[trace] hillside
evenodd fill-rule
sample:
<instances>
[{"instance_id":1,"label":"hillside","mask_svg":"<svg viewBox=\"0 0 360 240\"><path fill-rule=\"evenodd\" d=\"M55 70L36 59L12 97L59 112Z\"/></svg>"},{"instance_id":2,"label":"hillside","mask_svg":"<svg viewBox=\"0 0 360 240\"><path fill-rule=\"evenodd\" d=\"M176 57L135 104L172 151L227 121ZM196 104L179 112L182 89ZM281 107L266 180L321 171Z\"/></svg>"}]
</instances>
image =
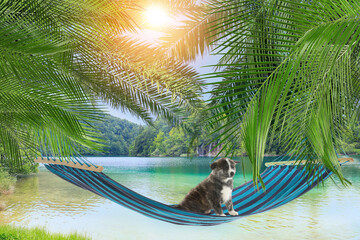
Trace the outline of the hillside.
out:
<instances>
[{"instance_id":1,"label":"hillside","mask_svg":"<svg viewBox=\"0 0 360 240\"><path fill-rule=\"evenodd\" d=\"M127 120L122 119L106 114L103 121L94 124L94 126L98 128L101 133L101 138L105 141L106 147L104 148L104 152L84 152L83 155L93 156L99 156L101 155L106 156L110 156L129 155L129 147L134 140L137 135L138 137L141 127L141 126L137 124L131 122Z\"/></svg>"}]
</instances>

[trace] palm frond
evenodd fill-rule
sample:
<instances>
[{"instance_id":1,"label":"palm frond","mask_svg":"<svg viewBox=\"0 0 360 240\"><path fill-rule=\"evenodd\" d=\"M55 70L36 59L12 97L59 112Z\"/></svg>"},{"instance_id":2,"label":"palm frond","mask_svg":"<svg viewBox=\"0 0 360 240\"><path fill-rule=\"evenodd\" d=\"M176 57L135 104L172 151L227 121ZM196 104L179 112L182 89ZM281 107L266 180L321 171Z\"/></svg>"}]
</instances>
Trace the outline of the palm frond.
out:
<instances>
[{"instance_id":1,"label":"palm frond","mask_svg":"<svg viewBox=\"0 0 360 240\"><path fill-rule=\"evenodd\" d=\"M125 33L137 31L137 25L129 14L142 8L129 1L109 1L91 0L85 1L63 0L38 0L34 1L4 1L0 3L0 82L0 137L1 151L12 164L21 165L23 149L29 150L36 154L66 157L73 157L78 155L82 147L98 149L102 146L97 137L97 131L90 125L102 117L94 99L107 101L114 106L126 108L151 123L150 114L159 114L171 119L177 119L178 105L195 109L199 91L197 76L193 69L179 61L158 58L150 59L150 52L155 50L143 44L136 44L123 37Z\"/></svg>"},{"instance_id":2,"label":"palm frond","mask_svg":"<svg viewBox=\"0 0 360 240\"><path fill-rule=\"evenodd\" d=\"M218 45L215 51L224 55L217 67L224 69L219 73L215 73L210 77L226 77L223 81L217 83L213 93L214 108L220 104L212 121L217 122L221 121L221 112L230 117L225 119L229 133L239 132L238 139L243 141L248 155L253 165L253 173L254 181L261 181L259 174L263 159L267 140L277 138L288 151L292 158L313 160L319 159L345 183L337 161L337 138L341 136L341 130L352 118L357 94L352 89L353 79L352 72L357 72L351 60L355 50L359 44L359 23L357 15L360 6L356 3L345 1L239 1L235 2L219 2L214 5L217 11L228 11L233 8L243 10L232 13L231 21L218 24L226 30L216 40ZM229 137L224 131L222 138Z\"/></svg>"},{"instance_id":3,"label":"palm frond","mask_svg":"<svg viewBox=\"0 0 360 240\"><path fill-rule=\"evenodd\" d=\"M228 12L216 11L212 11L211 5L211 1L195 1L194 3L182 8L180 13L176 13L175 17L179 23L169 29L161 39L162 40L161 45L166 49L166 54L179 60L188 61L194 61L197 56L202 55L202 56L209 53L213 47L212 43L216 38L218 34L222 32L222 28L217 25L214 27L218 20L226 18ZM211 32L208 30L213 28Z\"/></svg>"},{"instance_id":4,"label":"palm frond","mask_svg":"<svg viewBox=\"0 0 360 240\"><path fill-rule=\"evenodd\" d=\"M82 79L82 83L92 90L95 95L103 100L109 102L114 108L126 108L132 110L133 113L141 117L145 120L151 121L150 114L159 115L173 121L180 117L179 105L188 106L187 109L196 111L201 91L200 85L201 81L198 79L196 71L188 65L164 56L160 49L135 39L131 38L122 37L114 41L112 46L108 48L104 48L99 52L93 52L86 57L76 60L78 72L78 76Z\"/></svg>"}]
</instances>

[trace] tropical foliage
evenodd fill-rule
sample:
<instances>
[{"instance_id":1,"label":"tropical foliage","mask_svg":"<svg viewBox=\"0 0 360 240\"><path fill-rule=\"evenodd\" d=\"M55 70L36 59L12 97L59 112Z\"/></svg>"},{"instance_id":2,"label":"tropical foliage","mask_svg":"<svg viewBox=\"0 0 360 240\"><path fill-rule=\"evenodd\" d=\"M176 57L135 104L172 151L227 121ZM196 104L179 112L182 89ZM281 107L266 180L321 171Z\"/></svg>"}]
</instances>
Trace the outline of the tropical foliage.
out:
<instances>
[{"instance_id":1,"label":"tropical foliage","mask_svg":"<svg viewBox=\"0 0 360 240\"><path fill-rule=\"evenodd\" d=\"M6 160L10 168L22 166L25 159L32 159L37 155L76 157L83 147L100 150L102 146L97 131L91 124L102 118L97 100L101 100L117 108L124 108L148 122L152 122L152 115L160 115L173 122L182 119L177 106L185 106L181 109L196 111L200 87L196 72L186 64L168 57L162 48L150 45L128 36L137 31L138 25L130 15L135 15L143 9L132 2L126 0L120 1L88 0L84 1L68 0L47 0L17 1L7 0L0 3L0 120L0 149L2 158Z\"/></svg>"},{"instance_id":2,"label":"tropical foliage","mask_svg":"<svg viewBox=\"0 0 360 240\"><path fill-rule=\"evenodd\" d=\"M186 24L175 26L163 40L162 45L147 43L133 36L140 29L136 19L143 8L127 0L114 1L92 0L81 1L69 0L57 0L11 1L0 2L0 57L0 155L13 165L21 165L25 155L29 158L40 154L70 157L78 154L84 146L98 151L101 147L99 134L92 125L94 121L102 119L97 100L101 100L117 108L124 108L152 124L152 115L160 115L173 124L197 112L203 105L198 102L202 82L194 70L185 63L208 51L221 56L221 60L215 65L216 72L207 76L213 89L209 108L208 121L207 137L212 134L212 141L223 149L221 154L231 155L242 143L252 164L254 180L262 182L259 173L265 152L275 144L286 151L290 157L311 162L318 159L345 183L337 159L347 127L359 119L359 87L358 79L359 49L359 16L360 5L357 1L341 0L302 0L166 1L175 17L180 13ZM187 124L185 120L182 127L197 137L201 132L201 124ZM161 152L163 148L160 143L163 136L156 133L154 146ZM143 137L150 139L153 133L149 130ZM138 150L149 153L152 149ZM193 136L191 142L197 141Z\"/></svg>"},{"instance_id":3,"label":"tropical foliage","mask_svg":"<svg viewBox=\"0 0 360 240\"><path fill-rule=\"evenodd\" d=\"M215 40L217 44L215 52L223 55L217 67L223 69L212 76L224 78L221 82L217 82L213 91L214 108L219 112L210 120L224 122L218 131L222 130L223 141L231 145L226 139L242 139L247 153L253 165L254 180L260 180L259 173L266 147L267 140L278 141L291 157L299 160L306 159L310 162L318 159L344 182L337 158L339 142L343 135L344 129L351 121L358 118L359 86L358 82L359 36L359 21L358 17L360 6L357 1L297 1L266 0L262 1L220 1L213 4L212 11L217 11L231 13L227 16L218 20L213 29L220 27L224 29Z\"/></svg>"},{"instance_id":4,"label":"tropical foliage","mask_svg":"<svg viewBox=\"0 0 360 240\"><path fill-rule=\"evenodd\" d=\"M259 173L268 142L270 147L274 143L279 144L287 153L291 157L298 160L307 159L308 163L319 160L330 169L345 183L336 157L340 150L340 143L346 128L350 123L359 119L358 95L359 91L358 75L359 49L359 15L360 5L358 1L338 0L298 0L294 1L280 0L255 0L223 1L211 0L204 3L202 18L189 18L193 27L178 43L177 53L180 57L185 46L191 47L190 42L196 45L190 51L198 51L199 47L213 49L212 53L221 56L219 63L214 66L217 72L204 76L212 81L208 84L213 86L210 110L216 112L209 120L211 126L217 126L213 134L220 134L214 138L222 140L218 143L228 146L223 148L226 155L231 155L234 144L242 140L253 167L253 176L255 181L261 181ZM207 45L196 44L204 38L210 39ZM213 20L207 23L206 18Z\"/></svg>"}]
</instances>

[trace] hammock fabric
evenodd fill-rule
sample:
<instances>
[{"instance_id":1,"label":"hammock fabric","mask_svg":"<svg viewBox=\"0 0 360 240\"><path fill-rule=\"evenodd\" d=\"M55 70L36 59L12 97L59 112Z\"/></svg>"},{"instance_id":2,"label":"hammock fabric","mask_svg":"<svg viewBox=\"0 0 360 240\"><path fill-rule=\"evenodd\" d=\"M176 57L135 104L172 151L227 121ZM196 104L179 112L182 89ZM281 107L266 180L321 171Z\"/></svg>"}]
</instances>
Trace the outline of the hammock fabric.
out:
<instances>
[{"instance_id":1,"label":"hammock fabric","mask_svg":"<svg viewBox=\"0 0 360 240\"><path fill-rule=\"evenodd\" d=\"M313 173L310 177L306 171L305 167L301 165L278 165L268 167L261 175L266 187L265 192L260 185L258 190L251 181L233 189L233 197L234 209L240 214L237 216L230 216L224 207L224 213L228 216L224 217L214 215L214 213L206 214L201 214L184 211L148 198L133 191L118 183L103 173L65 166L66 165L45 164L46 168L55 174L67 181L101 196L130 209L149 217L174 224L184 225L205 226L216 225L233 221L241 217L255 214L270 210L281 206L291 201L307 192L324 180L329 177L332 173L321 165L315 164L312 168Z\"/></svg>"}]
</instances>

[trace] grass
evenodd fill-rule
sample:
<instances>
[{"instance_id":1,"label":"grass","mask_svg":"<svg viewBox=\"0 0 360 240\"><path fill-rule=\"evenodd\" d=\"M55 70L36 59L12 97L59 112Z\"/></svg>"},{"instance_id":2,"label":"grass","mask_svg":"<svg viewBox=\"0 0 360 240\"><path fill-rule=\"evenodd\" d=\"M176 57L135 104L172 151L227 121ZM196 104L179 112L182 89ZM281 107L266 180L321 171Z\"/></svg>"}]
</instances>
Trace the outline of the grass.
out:
<instances>
[{"instance_id":1,"label":"grass","mask_svg":"<svg viewBox=\"0 0 360 240\"><path fill-rule=\"evenodd\" d=\"M3 194L10 193L15 184L16 180L16 178L12 176L10 176L7 172L0 169L0 195Z\"/></svg>"},{"instance_id":2,"label":"grass","mask_svg":"<svg viewBox=\"0 0 360 240\"><path fill-rule=\"evenodd\" d=\"M91 239L75 233L67 235L63 234L52 234L48 232L45 230L37 228L30 229L5 225L0 225L0 240L66 240L80 240Z\"/></svg>"}]
</instances>

